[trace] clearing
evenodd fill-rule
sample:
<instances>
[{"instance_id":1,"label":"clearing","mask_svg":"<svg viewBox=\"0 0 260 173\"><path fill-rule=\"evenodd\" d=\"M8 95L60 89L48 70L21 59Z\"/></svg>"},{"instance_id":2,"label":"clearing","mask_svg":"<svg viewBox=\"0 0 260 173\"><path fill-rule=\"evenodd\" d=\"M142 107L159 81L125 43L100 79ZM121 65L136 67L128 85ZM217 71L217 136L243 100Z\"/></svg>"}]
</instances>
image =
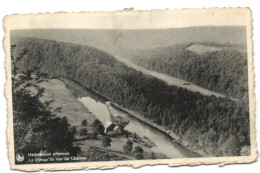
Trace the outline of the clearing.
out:
<instances>
[{"instance_id":1,"label":"clearing","mask_svg":"<svg viewBox=\"0 0 260 173\"><path fill-rule=\"evenodd\" d=\"M68 120L69 123L73 126L75 126L80 125L82 120L86 119L88 123L92 123L95 119L94 115L82 105L72 93L68 90L66 86L62 81L55 79L51 79L46 82L42 82L38 85L45 88L44 96L40 100L45 101L56 100L50 104L54 108L56 108L61 107L61 111L57 114L57 116L62 117L66 116Z\"/></svg>"},{"instance_id":2,"label":"clearing","mask_svg":"<svg viewBox=\"0 0 260 173\"><path fill-rule=\"evenodd\" d=\"M185 49L187 49L198 54L201 54L210 52L214 52L222 50L222 49L212 46L208 46L199 44L194 44L192 45L187 48Z\"/></svg>"}]
</instances>

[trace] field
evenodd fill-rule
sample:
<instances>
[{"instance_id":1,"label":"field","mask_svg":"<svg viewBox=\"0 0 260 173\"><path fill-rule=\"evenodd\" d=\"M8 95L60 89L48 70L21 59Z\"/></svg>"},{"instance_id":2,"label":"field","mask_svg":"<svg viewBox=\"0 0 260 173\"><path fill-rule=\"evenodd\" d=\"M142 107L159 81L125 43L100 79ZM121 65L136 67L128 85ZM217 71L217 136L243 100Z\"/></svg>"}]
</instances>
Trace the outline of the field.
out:
<instances>
[{"instance_id":1,"label":"field","mask_svg":"<svg viewBox=\"0 0 260 173\"><path fill-rule=\"evenodd\" d=\"M47 82L44 82L40 83L40 86L45 88L46 90L42 98L42 101L46 101L55 100L51 105L53 107L57 107L55 108L61 107L61 112L56 114L61 117L62 117L66 116L69 122L72 126L76 126L80 124L83 119L86 119L88 123L92 123L95 119L95 118L77 99L66 87L62 81L56 79L52 79Z\"/></svg>"}]
</instances>

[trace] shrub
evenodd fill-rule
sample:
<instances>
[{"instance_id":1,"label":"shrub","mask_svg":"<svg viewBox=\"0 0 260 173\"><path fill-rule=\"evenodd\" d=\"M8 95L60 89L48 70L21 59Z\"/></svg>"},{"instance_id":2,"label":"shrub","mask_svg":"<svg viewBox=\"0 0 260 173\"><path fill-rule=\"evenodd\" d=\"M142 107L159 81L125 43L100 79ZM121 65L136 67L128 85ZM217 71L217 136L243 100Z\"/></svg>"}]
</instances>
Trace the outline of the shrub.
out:
<instances>
[{"instance_id":1,"label":"shrub","mask_svg":"<svg viewBox=\"0 0 260 173\"><path fill-rule=\"evenodd\" d=\"M103 137L102 141L102 145L106 150L108 146L109 148L111 145L112 140L107 136L105 136L106 137Z\"/></svg>"},{"instance_id":2,"label":"shrub","mask_svg":"<svg viewBox=\"0 0 260 173\"><path fill-rule=\"evenodd\" d=\"M87 124L87 120L85 119L83 120L82 120L81 124L82 126L86 126Z\"/></svg>"},{"instance_id":3,"label":"shrub","mask_svg":"<svg viewBox=\"0 0 260 173\"><path fill-rule=\"evenodd\" d=\"M90 138L92 139L96 139L98 134L97 131L94 131L90 133Z\"/></svg>"},{"instance_id":4,"label":"shrub","mask_svg":"<svg viewBox=\"0 0 260 173\"><path fill-rule=\"evenodd\" d=\"M104 133L104 126L101 124L99 124L97 125L95 130L100 134L103 135Z\"/></svg>"},{"instance_id":5,"label":"shrub","mask_svg":"<svg viewBox=\"0 0 260 173\"><path fill-rule=\"evenodd\" d=\"M119 126L116 130L116 134L121 135L124 133L124 130L120 127Z\"/></svg>"},{"instance_id":6,"label":"shrub","mask_svg":"<svg viewBox=\"0 0 260 173\"><path fill-rule=\"evenodd\" d=\"M98 119L95 119L92 125L93 127L97 127L98 124L102 124L101 123Z\"/></svg>"},{"instance_id":7,"label":"shrub","mask_svg":"<svg viewBox=\"0 0 260 173\"><path fill-rule=\"evenodd\" d=\"M137 153L143 153L143 149L139 146L136 146L134 152Z\"/></svg>"},{"instance_id":8,"label":"shrub","mask_svg":"<svg viewBox=\"0 0 260 173\"><path fill-rule=\"evenodd\" d=\"M79 133L80 136L83 136L87 134L87 129L86 128L82 128Z\"/></svg>"},{"instance_id":9,"label":"shrub","mask_svg":"<svg viewBox=\"0 0 260 173\"><path fill-rule=\"evenodd\" d=\"M136 153L136 158L137 160L141 160L144 159L143 154L141 153Z\"/></svg>"},{"instance_id":10,"label":"shrub","mask_svg":"<svg viewBox=\"0 0 260 173\"><path fill-rule=\"evenodd\" d=\"M124 152L126 153L130 153L132 150L133 146L133 142L132 142L128 140L124 146L123 147Z\"/></svg>"},{"instance_id":11,"label":"shrub","mask_svg":"<svg viewBox=\"0 0 260 173\"><path fill-rule=\"evenodd\" d=\"M156 159L156 156L154 152L150 152L152 153L147 153L146 155L146 159Z\"/></svg>"}]
</instances>

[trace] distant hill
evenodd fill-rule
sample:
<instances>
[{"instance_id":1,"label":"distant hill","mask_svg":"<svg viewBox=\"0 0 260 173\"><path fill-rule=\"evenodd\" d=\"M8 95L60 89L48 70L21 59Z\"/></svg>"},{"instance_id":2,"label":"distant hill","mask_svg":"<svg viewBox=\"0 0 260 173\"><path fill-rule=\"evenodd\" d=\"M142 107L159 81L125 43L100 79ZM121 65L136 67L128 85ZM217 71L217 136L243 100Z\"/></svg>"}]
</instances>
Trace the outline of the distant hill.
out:
<instances>
[{"instance_id":1,"label":"distant hill","mask_svg":"<svg viewBox=\"0 0 260 173\"><path fill-rule=\"evenodd\" d=\"M200 27L174 28L164 29L159 29L125 30L108 29L104 30L84 29L64 29L20 30L14 30L10 32L12 36L34 37L47 39L70 43L81 44L95 47L110 53L125 54L131 55L132 51L139 49L147 49L171 45L178 44L196 42L212 42L220 44L235 44L246 45L246 27L238 26L202 26Z\"/></svg>"}]
</instances>

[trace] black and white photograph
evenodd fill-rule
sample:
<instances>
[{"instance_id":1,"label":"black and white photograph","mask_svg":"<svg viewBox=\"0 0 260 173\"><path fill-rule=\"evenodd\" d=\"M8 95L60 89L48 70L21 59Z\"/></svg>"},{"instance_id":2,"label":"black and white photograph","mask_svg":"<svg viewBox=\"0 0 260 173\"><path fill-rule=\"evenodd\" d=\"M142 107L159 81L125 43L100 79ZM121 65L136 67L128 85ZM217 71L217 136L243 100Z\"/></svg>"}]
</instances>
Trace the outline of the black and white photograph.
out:
<instances>
[{"instance_id":1,"label":"black and white photograph","mask_svg":"<svg viewBox=\"0 0 260 173\"><path fill-rule=\"evenodd\" d=\"M250 9L222 9L230 16L213 21L195 25L190 16L194 13L196 18L196 11L183 11L182 15L178 14L175 20L179 25L174 24L161 27L155 21L159 23L165 14L156 12L152 13L141 13L135 16L133 12L116 12L112 15L101 15L102 20L86 20L90 25L99 27L78 27L79 22L75 22L76 26L70 27L66 24L66 15L71 22L70 13L58 14L56 19L55 14L10 16L6 21L9 37L5 41L6 49L10 50L7 65L9 69L9 103L9 138L12 142L9 147L10 157L14 166L39 165L49 165L67 163L73 164L82 163L110 163L123 165L129 161L135 163L175 163L187 165L183 160L190 159L190 163L201 164L195 160L203 159L202 163L206 163L207 159L213 163L228 162L236 162L245 157L245 162L252 162L256 157L254 126L254 97L252 79L252 69L250 64L252 59L251 28L248 16ZM218 13L221 9L201 10L210 16L214 12ZM235 20L229 24L230 19L234 18L235 14L241 15L241 20ZM100 27L104 20L104 26L112 20L112 27ZM166 22L174 14L174 10L169 12ZM47 18L52 21L53 27L48 26ZM138 23L143 22L146 27L135 24L135 18ZM24 21L15 24L16 18L20 21L24 16ZM81 21L85 14L80 18L80 12L76 17ZM47 22L41 24L45 27L36 27L41 22ZM27 27L12 27L16 25L24 25ZM136 19L138 15L143 19ZM211 19L208 15L206 21ZM124 18L130 17L124 22Z\"/></svg>"}]
</instances>

